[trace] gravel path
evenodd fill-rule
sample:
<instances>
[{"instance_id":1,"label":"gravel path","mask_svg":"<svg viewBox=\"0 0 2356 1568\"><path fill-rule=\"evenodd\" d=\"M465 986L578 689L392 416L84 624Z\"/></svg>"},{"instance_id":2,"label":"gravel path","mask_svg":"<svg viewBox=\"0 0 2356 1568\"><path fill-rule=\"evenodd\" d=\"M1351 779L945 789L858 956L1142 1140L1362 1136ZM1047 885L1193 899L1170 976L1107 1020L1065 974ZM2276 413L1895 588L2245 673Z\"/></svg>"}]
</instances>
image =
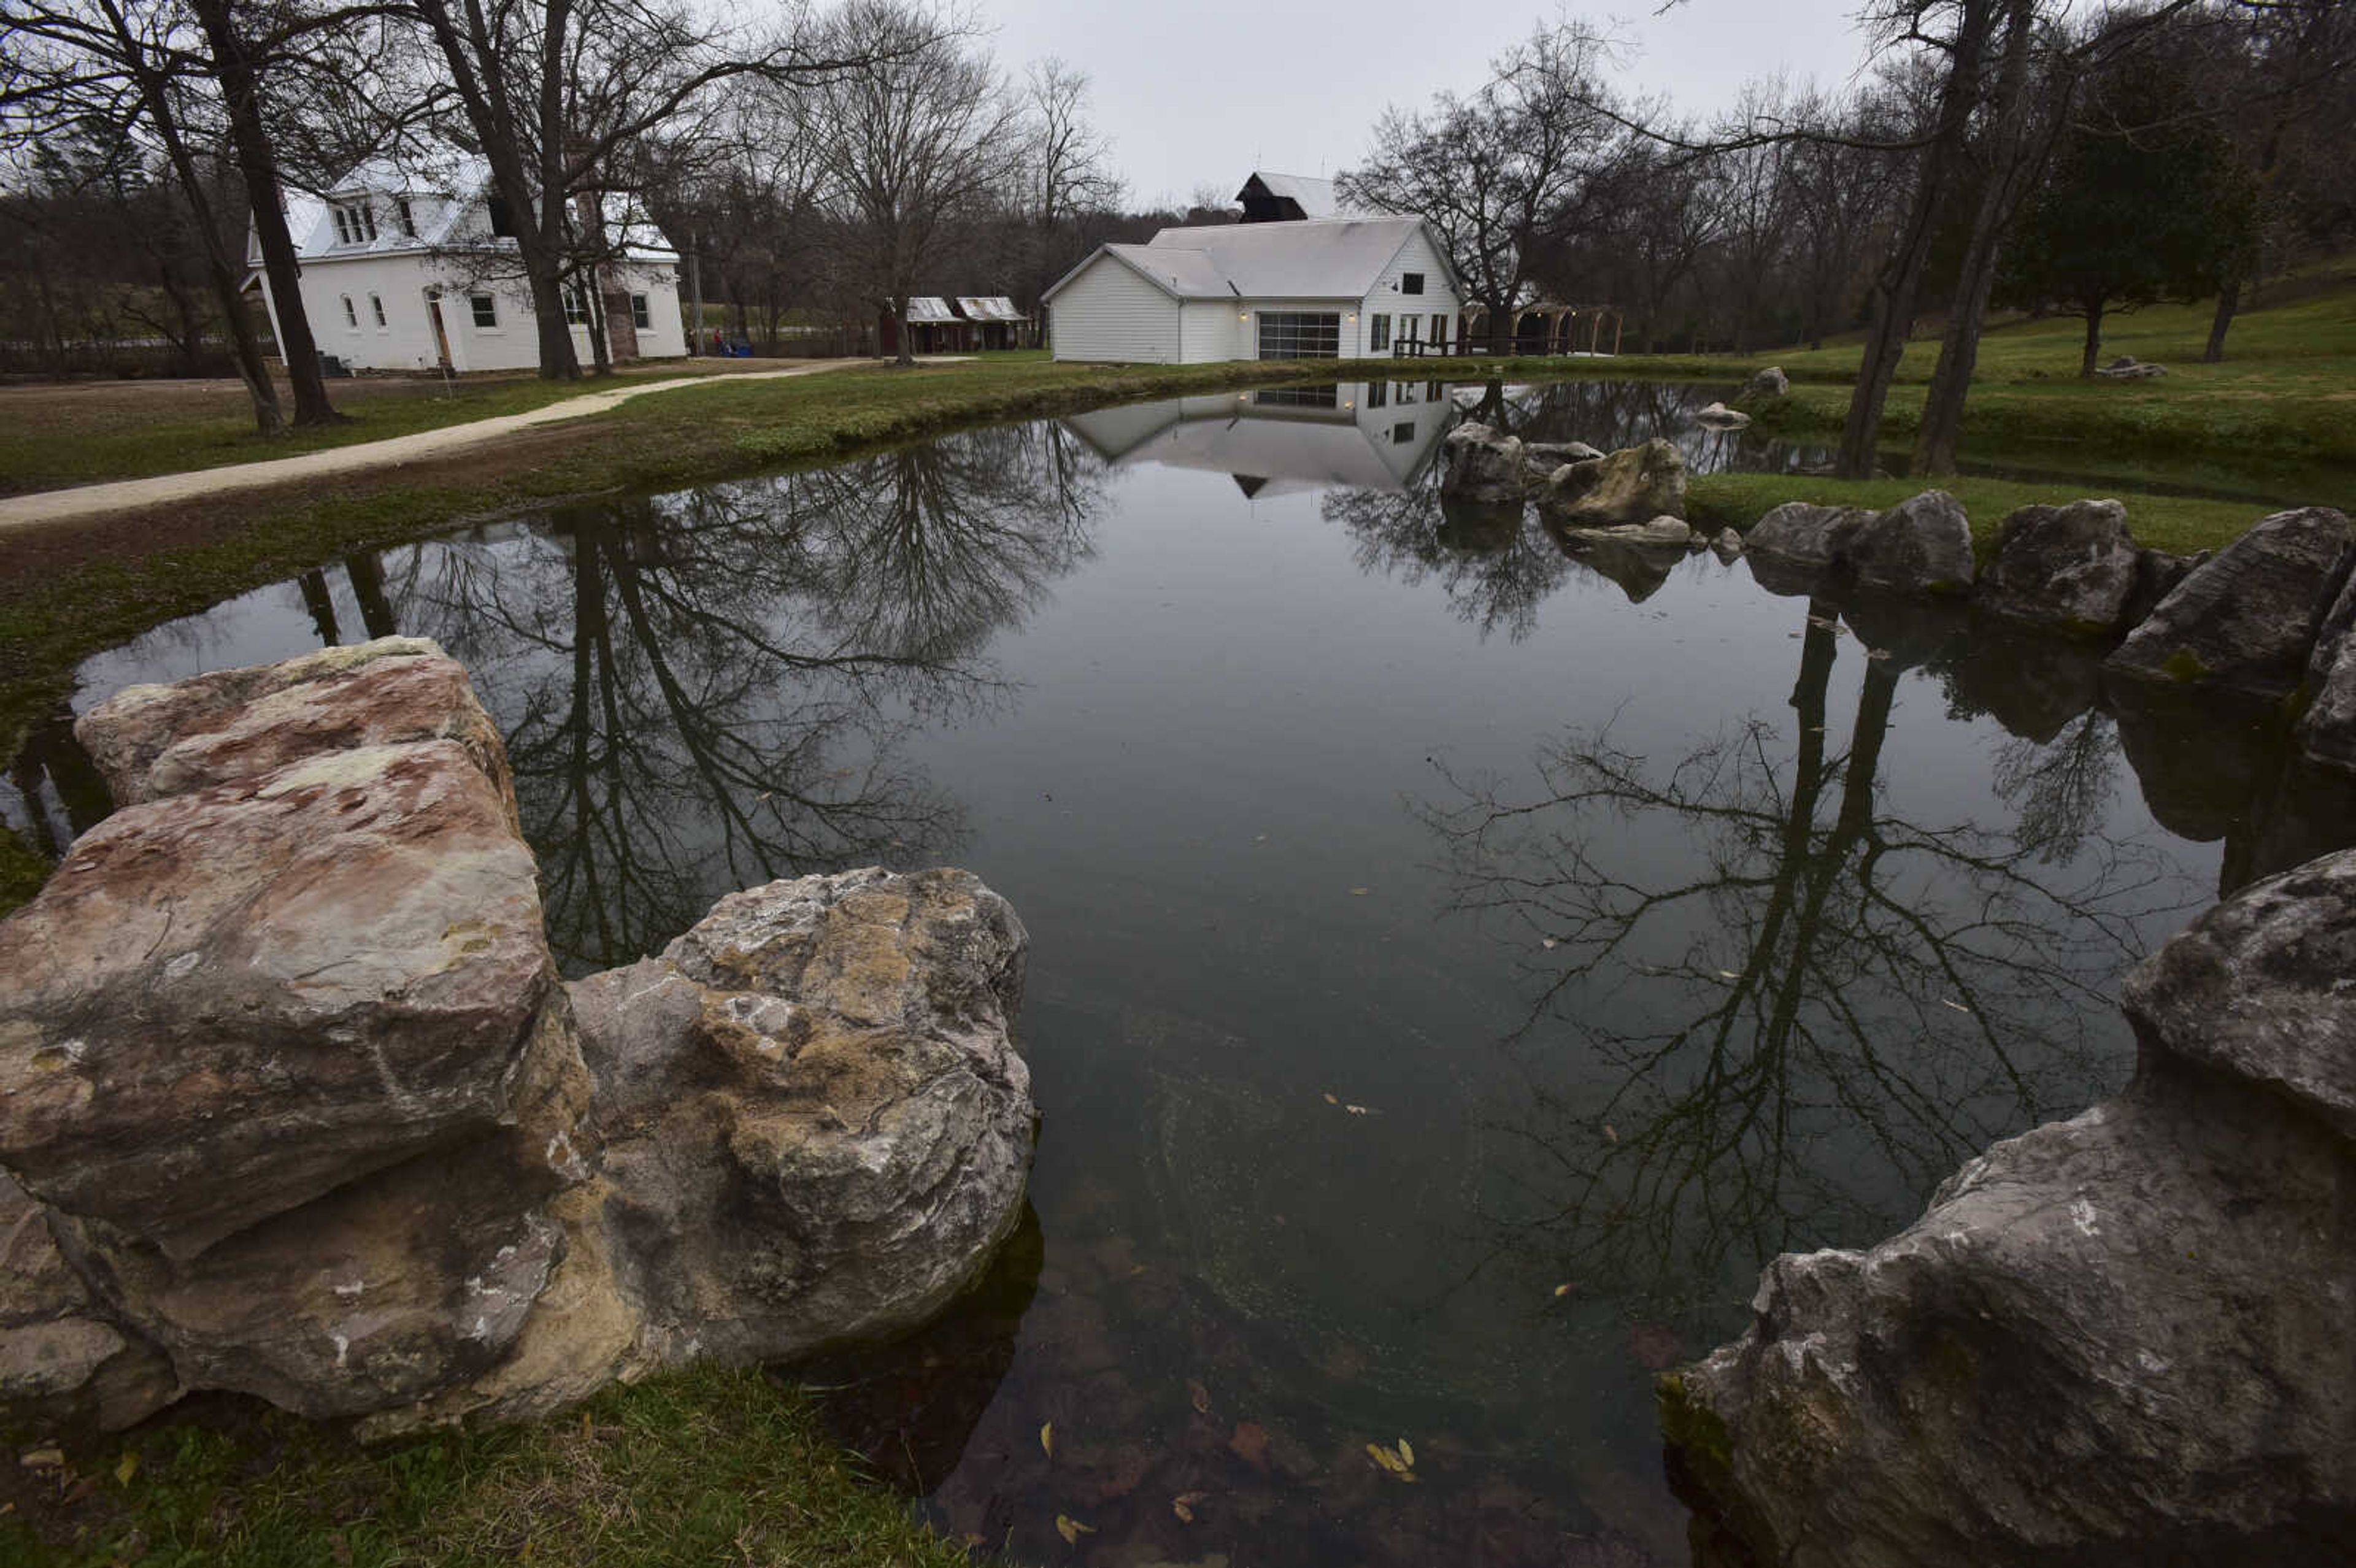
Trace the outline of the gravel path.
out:
<instances>
[{"instance_id":1,"label":"gravel path","mask_svg":"<svg viewBox=\"0 0 2356 1568\"><path fill-rule=\"evenodd\" d=\"M522 430L602 413L633 399L659 392L725 381L780 379L823 372L868 362L855 359L806 364L774 370L672 378L584 394L531 411L287 457L0 498L0 531L68 521L226 493L271 487L324 476L397 465L492 443Z\"/></svg>"}]
</instances>

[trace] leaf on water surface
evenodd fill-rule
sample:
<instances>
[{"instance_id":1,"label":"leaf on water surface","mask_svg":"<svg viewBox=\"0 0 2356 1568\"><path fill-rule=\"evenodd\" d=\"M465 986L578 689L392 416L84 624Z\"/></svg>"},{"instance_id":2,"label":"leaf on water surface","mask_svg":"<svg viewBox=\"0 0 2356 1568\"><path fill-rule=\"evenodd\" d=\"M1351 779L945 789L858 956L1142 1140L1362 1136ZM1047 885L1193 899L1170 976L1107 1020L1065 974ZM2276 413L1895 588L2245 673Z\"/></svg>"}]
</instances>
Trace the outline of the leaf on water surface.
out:
<instances>
[{"instance_id":1,"label":"leaf on water surface","mask_svg":"<svg viewBox=\"0 0 2356 1568\"><path fill-rule=\"evenodd\" d=\"M134 1450L125 1450L121 1456L113 1471L119 1482L126 1486L130 1483L139 1467L139 1455Z\"/></svg>"},{"instance_id":2,"label":"leaf on water surface","mask_svg":"<svg viewBox=\"0 0 2356 1568\"><path fill-rule=\"evenodd\" d=\"M1411 1467L1417 1462L1409 1441L1403 1436L1397 1443L1397 1452L1407 1466Z\"/></svg>"},{"instance_id":3,"label":"leaf on water surface","mask_svg":"<svg viewBox=\"0 0 2356 1568\"><path fill-rule=\"evenodd\" d=\"M1368 887L1354 887L1349 890L1351 896L1357 897L1368 896L1371 891Z\"/></svg>"},{"instance_id":4,"label":"leaf on water surface","mask_svg":"<svg viewBox=\"0 0 2356 1568\"><path fill-rule=\"evenodd\" d=\"M1354 1104L1350 1104L1344 1106L1347 1113L1354 1115L1364 1116L1373 1114L1368 1107Z\"/></svg>"},{"instance_id":5,"label":"leaf on water surface","mask_svg":"<svg viewBox=\"0 0 2356 1568\"><path fill-rule=\"evenodd\" d=\"M1968 1015L1974 1010L1965 1005L1947 998L1943 997L1942 1002L1944 1006Z\"/></svg>"},{"instance_id":6,"label":"leaf on water surface","mask_svg":"<svg viewBox=\"0 0 2356 1568\"><path fill-rule=\"evenodd\" d=\"M1577 1282L1565 1282L1554 1287L1552 1294L1555 1298L1559 1299L1569 1296L1578 1289Z\"/></svg>"},{"instance_id":7,"label":"leaf on water surface","mask_svg":"<svg viewBox=\"0 0 2356 1568\"><path fill-rule=\"evenodd\" d=\"M1212 1405L1211 1397L1206 1386L1198 1380L1189 1380L1187 1386L1191 1403L1196 1412L1206 1415L1211 1413Z\"/></svg>"},{"instance_id":8,"label":"leaf on water surface","mask_svg":"<svg viewBox=\"0 0 2356 1568\"><path fill-rule=\"evenodd\" d=\"M1192 1491L1175 1497L1172 1503L1172 1512L1183 1523L1194 1523L1195 1519L1194 1509L1208 1498L1206 1491Z\"/></svg>"},{"instance_id":9,"label":"leaf on water surface","mask_svg":"<svg viewBox=\"0 0 2356 1568\"><path fill-rule=\"evenodd\" d=\"M1039 1431L1039 1439L1043 1451L1051 1462L1054 1456L1054 1424L1052 1420L1042 1425Z\"/></svg>"},{"instance_id":10,"label":"leaf on water surface","mask_svg":"<svg viewBox=\"0 0 2356 1568\"><path fill-rule=\"evenodd\" d=\"M1730 980L1740 979L1740 976L1737 972L1722 969L1717 972L1721 978Z\"/></svg>"},{"instance_id":11,"label":"leaf on water surface","mask_svg":"<svg viewBox=\"0 0 2356 1568\"><path fill-rule=\"evenodd\" d=\"M1339 1105L1341 1103L1333 1093L1328 1092L1323 1093L1323 1098L1328 1104Z\"/></svg>"},{"instance_id":12,"label":"leaf on water surface","mask_svg":"<svg viewBox=\"0 0 2356 1568\"><path fill-rule=\"evenodd\" d=\"M1407 1453L1375 1443L1365 1445L1367 1453L1380 1469L1403 1482L1413 1482L1417 1479L1412 1471L1411 1450Z\"/></svg>"},{"instance_id":13,"label":"leaf on water surface","mask_svg":"<svg viewBox=\"0 0 2356 1568\"><path fill-rule=\"evenodd\" d=\"M1616 1130L1611 1124L1605 1124L1602 1128L1603 1133L1608 1141L1615 1144L1620 1140Z\"/></svg>"},{"instance_id":14,"label":"leaf on water surface","mask_svg":"<svg viewBox=\"0 0 2356 1568\"><path fill-rule=\"evenodd\" d=\"M1065 1514L1058 1513L1055 1519L1055 1527L1057 1532L1067 1544L1076 1544L1081 1536L1097 1533L1096 1528L1075 1520Z\"/></svg>"},{"instance_id":15,"label":"leaf on water surface","mask_svg":"<svg viewBox=\"0 0 2356 1568\"><path fill-rule=\"evenodd\" d=\"M55 1447L38 1447L25 1452L20 1458L21 1467L30 1469L48 1469L64 1467L65 1459L61 1449Z\"/></svg>"},{"instance_id":16,"label":"leaf on water surface","mask_svg":"<svg viewBox=\"0 0 2356 1568\"><path fill-rule=\"evenodd\" d=\"M1558 940L1550 937L1541 938L1541 945L1543 949L1551 951L1559 945Z\"/></svg>"},{"instance_id":17,"label":"leaf on water surface","mask_svg":"<svg viewBox=\"0 0 2356 1568\"><path fill-rule=\"evenodd\" d=\"M1229 1441L1229 1448L1256 1469L1268 1470L1269 1437L1265 1428L1258 1423L1247 1421L1237 1424Z\"/></svg>"}]
</instances>

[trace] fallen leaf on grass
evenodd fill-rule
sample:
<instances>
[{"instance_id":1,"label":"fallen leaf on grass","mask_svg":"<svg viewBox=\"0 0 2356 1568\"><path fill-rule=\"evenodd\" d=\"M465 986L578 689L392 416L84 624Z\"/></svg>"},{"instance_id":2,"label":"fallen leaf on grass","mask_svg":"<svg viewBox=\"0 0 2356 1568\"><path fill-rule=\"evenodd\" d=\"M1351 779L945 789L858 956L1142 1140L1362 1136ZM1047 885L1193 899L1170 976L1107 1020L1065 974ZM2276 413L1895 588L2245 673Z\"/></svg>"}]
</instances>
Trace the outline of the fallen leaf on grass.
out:
<instances>
[{"instance_id":1,"label":"fallen leaf on grass","mask_svg":"<svg viewBox=\"0 0 2356 1568\"><path fill-rule=\"evenodd\" d=\"M1265 1428L1258 1423L1246 1421L1237 1424L1229 1441L1229 1446L1237 1455L1256 1468L1264 1471L1268 1469L1269 1437Z\"/></svg>"},{"instance_id":2,"label":"fallen leaf on grass","mask_svg":"<svg viewBox=\"0 0 2356 1568\"><path fill-rule=\"evenodd\" d=\"M1179 1495L1173 1499L1172 1509L1174 1516L1183 1523L1194 1523L1195 1519L1194 1509L1208 1498L1209 1493L1203 1491L1194 1491Z\"/></svg>"},{"instance_id":3,"label":"fallen leaf on grass","mask_svg":"<svg viewBox=\"0 0 2356 1568\"><path fill-rule=\"evenodd\" d=\"M1095 1528L1072 1519L1066 1515L1058 1513L1054 1525L1057 1532L1067 1544L1076 1544L1080 1536L1097 1533Z\"/></svg>"},{"instance_id":4,"label":"fallen leaf on grass","mask_svg":"<svg viewBox=\"0 0 2356 1568\"><path fill-rule=\"evenodd\" d=\"M1039 1441L1044 1454L1052 1462L1054 1456L1054 1431L1053 1421L1048 1421L1039 1430Z\"/></svg>"}]
</instances>

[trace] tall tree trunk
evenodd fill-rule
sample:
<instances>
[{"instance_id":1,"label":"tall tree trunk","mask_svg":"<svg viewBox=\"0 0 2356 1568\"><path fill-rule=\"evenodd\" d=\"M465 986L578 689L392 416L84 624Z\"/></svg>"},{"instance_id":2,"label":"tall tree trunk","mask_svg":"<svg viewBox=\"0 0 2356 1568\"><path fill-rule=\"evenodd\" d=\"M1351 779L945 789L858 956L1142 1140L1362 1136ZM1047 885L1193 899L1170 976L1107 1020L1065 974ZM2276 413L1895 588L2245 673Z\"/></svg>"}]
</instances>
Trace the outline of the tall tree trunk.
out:
<instances>
[{"instance_id":1,"label":"tall tree trunk","mask_svg":"<svg viewBox=\"0 0 2356 1568\"><path fill-rule=\"evenodd\" d=\"M2084 313L2086 325L2083 349L2081 379L2092 379L2095 372L2099 352L2104 305L2101 300L2088 301Z\"/></svg>"},{"instance_id":2,"label":"tall tree trunk","mask_svg":"<svg viewBox=\"0 0 2356 1568\"><path fill-rule=\"evenodd\" d=\"M1988 140L1987 168L1912 456L1910 474L1915 477L1953 475L1957 469L1963 418L2005 231L2044 149L2029 147L2029 102L2030 53L2036 20L2035 0L2009 0L2006 40L1997 91L1997 119Z\"/></svg>"},{"instance_id":3,"label":"tall tree trunk","mask_svg":"<svg viewBox=\"0 0 2356 1568\"><path fill-rule=\"evenodd\" d=\"M2204 363L2220 363L2224 358L2224 346L2230 327L2237 313L2242 291L2242 282L2236 278L2227 282L2219 296L2202 357Z\"/></svg>"},{"instance_id":4,"label":"tall tree trunk","mask_svg":"<svg viewBox=\"0 0 2356 1568\"><path fill-rule=\"evenodd\" d=\"M193 7L212 55L214 74L220 87L236 161L246 185L254 227L274 304L279 347L293 387L295 426L318 426L342 420L330 403L299 283L300 265L286 221L273 148L263 119L257 72L248 45L235 25L230 0L193 0Z\"/></svg>"},{"instance_id":5,"label":"tall tree trunk","mask_svg":"<svg viewBox=\"0 0 2356 1568\"><path fill-rule=\"evenodd\" d=\"M1868 335L1835 465L1837 476L1852 479L1871 477L1886 402L1911 330L1920 289L1954 165L1961 159L1978 94L1980 71L1995 16L1994 0L1966 0L1958 14L1947 79L1943 87L1935 133L1922 159L1908 216L1892 253L1879 271L1870 292Z\"/></svg>"}]
</instances>

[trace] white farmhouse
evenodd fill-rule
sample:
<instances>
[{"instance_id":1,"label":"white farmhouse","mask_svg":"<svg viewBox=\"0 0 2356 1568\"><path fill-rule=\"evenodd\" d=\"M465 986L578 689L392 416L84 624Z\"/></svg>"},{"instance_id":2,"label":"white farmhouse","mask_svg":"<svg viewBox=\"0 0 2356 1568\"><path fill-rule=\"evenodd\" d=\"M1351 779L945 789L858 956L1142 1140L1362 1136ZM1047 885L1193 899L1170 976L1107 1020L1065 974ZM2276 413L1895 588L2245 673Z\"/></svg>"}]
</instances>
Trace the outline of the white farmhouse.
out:
<instances>
[{"instance_id":1,"label":"white farmhouse","mask_svg":"<svg viewBox=\"0 0 2356 1568\"><path fill-rule=\"evenodd\" d=\"M300 259L302 300L320 350L356 368L417 370L446 366L457 372L534 368L538 362L535 315L504 206L491 193L487 166L479 159L454 155L427 171L380 161L366 165L322 197L289 194L286 215ZM592 363L592 325L602 317L613 361L681 355L687 351L677 283L679 257L650 225L614 225L618 260L603 267L596 300L583 287L569 292L566 312L581 362ZM249 238L249 260L275 327L278 314L256 241Z\"/></svg>"},{"instance_id":2,"label":"white farmhouse","mask_svg":"<svg viewBox=\"0 0 2356 1568\"><path fill-rule=\"evenodd\" d=\"M1462 288L1436 237L1425 221L1409 216L1337 218L1164 229L1145 244L1105 244L1045 292L1055 359L1109 362L1191 363L1241 359L1386 356L1398 345L1456 342Z\"/></svg>"}]
</instances>

